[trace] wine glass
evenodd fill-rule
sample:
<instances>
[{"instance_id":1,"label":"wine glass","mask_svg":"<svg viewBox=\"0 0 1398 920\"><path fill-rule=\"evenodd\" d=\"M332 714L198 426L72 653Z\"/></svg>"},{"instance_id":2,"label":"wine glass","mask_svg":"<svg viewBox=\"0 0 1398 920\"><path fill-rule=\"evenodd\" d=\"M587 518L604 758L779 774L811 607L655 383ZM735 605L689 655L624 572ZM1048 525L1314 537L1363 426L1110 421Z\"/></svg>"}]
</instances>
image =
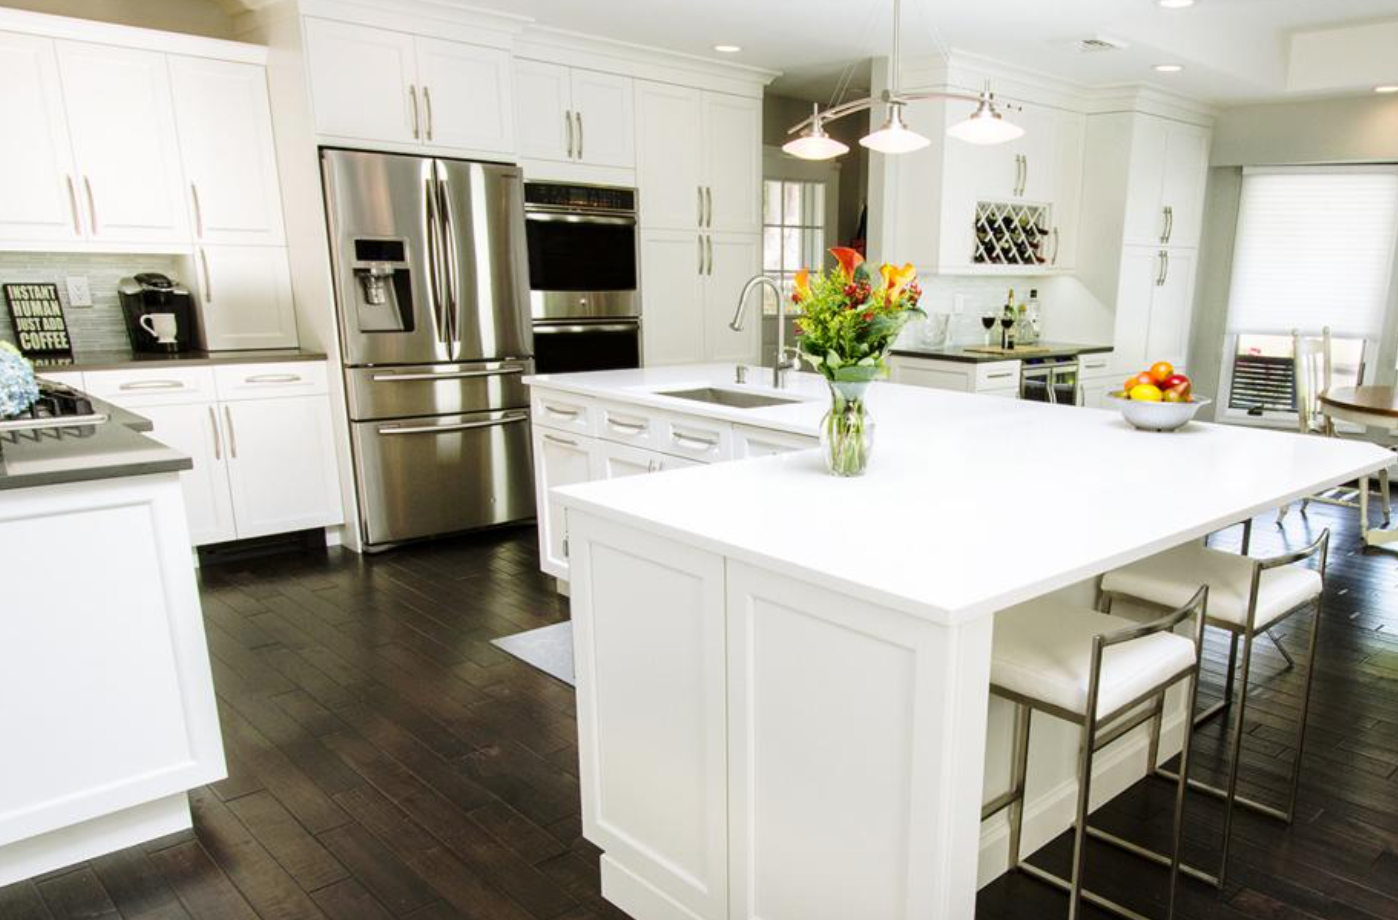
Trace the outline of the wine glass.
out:
<instances>
[{"instance_id":1,"label":"wine glass","mask_svg":"<svg viewBox=\"0 0 1398 920\"><path fill-rule=\"evenodd\" d=\"M1008 336L1009 330L1013 327L1015 320L1013 316L1005 315L1000 317L999 321L1002 331L1001 347L1004 348L1008 346Z\"/></svg>"},{"instance_id":2,"label":"wine glass","mask_svg":"<svg viewBox=\"0 0 1398 920\"><path fill-rule=\"evenodd\" d=\"M997 315L988 313L981 316L981 321L985 331L985 345L988 347L992 345L991 334L997 319Z\"/></svg>"}]
</instances>

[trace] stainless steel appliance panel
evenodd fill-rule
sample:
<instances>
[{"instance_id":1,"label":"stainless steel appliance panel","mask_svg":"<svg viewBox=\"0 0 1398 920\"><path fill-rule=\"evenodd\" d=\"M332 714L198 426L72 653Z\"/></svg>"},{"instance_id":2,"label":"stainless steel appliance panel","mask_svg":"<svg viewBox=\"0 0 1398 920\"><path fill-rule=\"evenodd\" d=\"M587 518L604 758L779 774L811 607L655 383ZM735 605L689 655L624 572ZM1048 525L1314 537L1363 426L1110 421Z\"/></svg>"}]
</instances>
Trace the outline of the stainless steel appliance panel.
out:
<instances>
[{"instance_id":1,"label":"stainless steel appliance panel","mask_svg":"<svg viewBox=\"0 0 1398 920\"><path fill-rule=\"evenodd\" d=\"M434 188L435 165L433 160L416 157L337 150L322 151L323 175L328 206L332 261L338 297L344 360L346 364L451 362L455 356L446 318L438 268ZM356 241L401 241L401 262L406 270L407 305L401 330L384 326L363 328L354 305L361 296L362 274L356 274Z\"/></svg>"},{"instance_id":2,"label":"stainless steel appliance panel","mask_svg":"<svg viewBox=\"0 0 1398 920\"><path fill-rule=\"evenodd\" d=\"M461 413L492 409L520 408L529 406L529 392L522 379L534 371L532 362L526 361L482 362L346 369L346 379L350 418L356 421Z\"/></svg>"},{"instance_id":3,"label":"stainless steel appliance panel","mask_svg":"<svg viewBox=\"0 0 1398 920\"><path fill-rule=\"evenodd\" d=\"M436 185L439 196L438 214L442 232L443 287L451 320L455 360L526 357L533 353L530 325L527 244L524 222L523 173L519 168L442 159L436 161Z\"/></svg>"},{"instance_id":4,"label":"stainless steel appliance panel","mask_svg":"<svg viewBox=\"0 0 1398 920\"><path fill-rule=\"evenodd\" d=\"M530 294L530 306L537 330L539 321L560 321L623 318L633 318L640 316L640 298L636 290L575 291L571 290L550 291L534 289Z\"/></svg>"},{"instance_id":5,"label":"stainless steel appliance panel","mask_svg":"<svg viewBox=\"0 0 1398 920\"><path fill-rule=\"evenodd\" d=\"M613 319L604 321L538 322L534 323L535 361L539 373L562 373L639 368L641 361L641 329L639 319Z\"/></svg>"},{"instance_id":6,"label":"stainless steel appliance panel","mask_svg":"<svg viewBox=\"0 0 1398 920\"><path fill-rule=\"evenodd\" d=\"M636 190L625 188L544 182L526 183L526 224L531 312L535 320L571 320L639 316Z\"/></svg>"},{"instance_id":7,"label":"stainless steel appliance panel","mask_svg":"<svg viewBox=\"0 0 1398 920\"><path fill-rule=\"evenodd\" d=\"M521 409L415 419L357 422L351 425L363 535L369 547L523 520L535 515L528 411Z\"/></svg>"}]
</instances>

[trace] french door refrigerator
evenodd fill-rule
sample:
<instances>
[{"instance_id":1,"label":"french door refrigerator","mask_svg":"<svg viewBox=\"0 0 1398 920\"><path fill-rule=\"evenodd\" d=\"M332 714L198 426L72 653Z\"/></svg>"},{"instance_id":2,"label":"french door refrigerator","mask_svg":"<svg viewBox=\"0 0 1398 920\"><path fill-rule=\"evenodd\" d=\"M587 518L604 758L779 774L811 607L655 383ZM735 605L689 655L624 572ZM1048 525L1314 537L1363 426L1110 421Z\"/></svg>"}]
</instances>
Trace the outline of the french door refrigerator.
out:
<instances>
[{"instance_id":1,"label":"french door refrigerator","mask_svg":"<svg viewBox=\"0 0 1398 920\"><path fill-rule=\"evenodd\" d=\"M521 379L533 370L522 172L514 167L436 158L324 149L322 159L361 531L366 550L412 539L526 520L534 516L528 392Z\"/></svg>"}]
</instances>

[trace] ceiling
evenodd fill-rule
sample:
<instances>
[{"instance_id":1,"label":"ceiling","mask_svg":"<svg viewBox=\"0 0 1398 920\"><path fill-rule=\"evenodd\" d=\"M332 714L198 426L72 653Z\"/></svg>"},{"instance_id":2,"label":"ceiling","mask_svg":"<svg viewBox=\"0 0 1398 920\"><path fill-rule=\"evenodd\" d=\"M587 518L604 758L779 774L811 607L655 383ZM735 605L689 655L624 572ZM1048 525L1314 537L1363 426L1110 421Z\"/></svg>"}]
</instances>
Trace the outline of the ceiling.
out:
<instances>
[{"instance_id":1,"label":"ceiling","mask_svg":"<svg viewBox=\"0 0 1398 920\"><path fill-rule=\"evenodd\" d=\"M1323 28L1398 20L1398 0L1202 0L1185 10L1163 10L1152 0L904 0L904 55L928 55L948 46L1089 85L1149 84L1212 102L1253 101L1296 97L1288 87L1292 34ZM543 25L782 71L773 92L825 100L846 64L889 52L893 0L477 0L470 5L530 16ZM1371 91L1372 85L1357 85L1352 66L1344 76L1307 87L1310 95ZM1123 50L1085 54L1074 50L1075 40L1098 36L1126 45ZM1376 54L1369 71L1393 71L1384 80L1398 81L1398 53ZM1150 69L1157 63L1178 63L1185 71L1165 77ZM743 50L737 55L719 55L711 49L717 43L739 44Z\"/></svg>"}]
</instances>

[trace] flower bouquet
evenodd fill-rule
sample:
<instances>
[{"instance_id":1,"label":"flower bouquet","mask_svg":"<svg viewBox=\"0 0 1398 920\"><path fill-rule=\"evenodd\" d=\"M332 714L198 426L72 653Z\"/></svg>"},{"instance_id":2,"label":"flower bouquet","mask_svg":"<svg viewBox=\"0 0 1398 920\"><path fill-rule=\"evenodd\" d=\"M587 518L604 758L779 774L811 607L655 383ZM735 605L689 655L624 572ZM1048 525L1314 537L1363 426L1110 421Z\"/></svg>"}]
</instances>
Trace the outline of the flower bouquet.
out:
<instances>
[{"instance_id":1,"label":"flower bouquet","mask_svg":"<svg viewBox=\"0 0 1398 920\"><path fill-rule=\"evenodd\" d=\"M821 437L827 466L835 476L860 476L866 468L873 438L873 423L865 407L865 394L870 383L887 374L886 356L905 325L916 316L926 316L917 305L921 295L912 264L896 267L886 263L878 269L882 284L877 289L862 256L856 250L836 247L830 250L839 267L813 274L804 269L797 273L792 301L801 310L796 320L799 355L828 380L833 406L822 422Z\"/></svg>"}]
</instances>

